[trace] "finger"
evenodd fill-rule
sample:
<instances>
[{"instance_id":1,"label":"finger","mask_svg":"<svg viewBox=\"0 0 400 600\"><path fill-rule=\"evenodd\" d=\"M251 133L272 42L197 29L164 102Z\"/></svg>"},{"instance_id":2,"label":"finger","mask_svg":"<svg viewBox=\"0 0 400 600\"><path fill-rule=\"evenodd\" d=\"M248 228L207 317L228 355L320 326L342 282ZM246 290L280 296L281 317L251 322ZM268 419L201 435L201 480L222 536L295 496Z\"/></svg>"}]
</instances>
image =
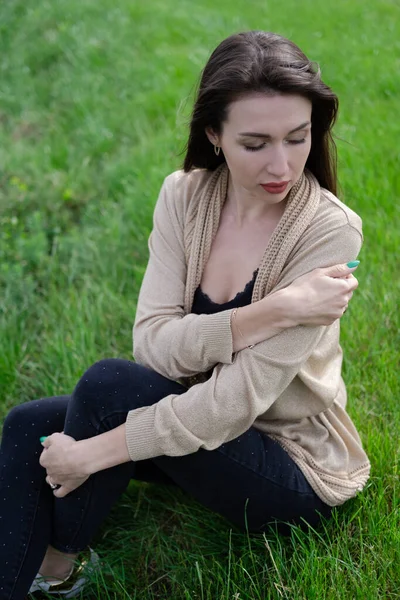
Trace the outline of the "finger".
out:
<instances>
[{"instance_id":1,"label":"finger","mask_svg":"<svg viewBox=\"0 0 400 600\"><path fill-rule=\"evenodd\" d=\"M322 269L325 275L332 277L342 277L347 276L355 271L358 266L355 263L360 261L355 261L352 263L348 263L333 265L333 266ZM354 264L354 267L349 267L348 264Z\"/></svg>"},{"instance_id":2,"label":"finger","mask_svg":"<svg viewBox=\"0 0 400 600\"><path fill-rule=\"evenodd\" d=\"M49 485L57 484L57 482L55 478L54 480L52 476L48 474L46 477L46 483Z\"/></svg>"},{"instance_id":3,"label":"finger","mask_svg":"<svg viewBox=\"0 0 400 600\"><path fill-rule=\"evenodd\" d=\"M351 277L347 278L344 280L347 286L348 291L350 292L354 292L358 287L358 279L355 278L353 274Z\"/></svg>"},{"instance_id":4,"label":"finger","mask_svg":"<svg viewBox=\"0 0 400 600\"><path fill-rule=\"evenodd\" d=\"M48 484L53 491L55 491L60 488L56 487L57 486L59 486L59 484L55 483L51 477L47 476L46 479L47 484Z\"/></svg>"},{"instance_id":5,"label":"finger","mask_svg":"<svg viewBox=\"0 0 400 600\"><path fill-rule=\"evenodd\" d=\"M53 491L53 495L58 498L62 498L72 491L65 486L61 486L60 488L56 489Z\"/></svg>"},{"instance_id":6,"label":"finger","mask_svg":"<svg viewBox=\"0 0 400 600\"><path fill-rule=\"evenodd\" d=\"M46 448L45 450L44 448L39 457L39 463L42 467L46 469L47 458L46 453Z\"/></svg>"},{"instance_id":7,"label":"finger","mask_svg":"<svg viewBox=\"0 0 400 600\"><path fill-rule=\"evenodd\" d=\"M44 438L45 439L41 438L41 442L42 446L46 449L51 446L52 442L53 444L52 435L51 435L46 437Z\"/></svg>"},{"instance_id":8,"label":"finger","mask_svg":"<svg viewBox=\"0 0 400 600\"><path fill-rule=\"evenodd\" d=\"M353 276L349 282L349 287L352 291L357 289L359 285L359 284L358 280L354 277Z\"/></svg>"},{"instance_id":9,"label":"finger","mask_svg":"<svg viewBox=\"0 0 400 600\"><path fill-rule=\"evenodd\" d=\"M63 497L72 492L82 485L83 482L79 480L75 480L70 483L62 484L60 486L57 490L54 490L54 495L57 497Z\"/></svg>"}]
</instances>

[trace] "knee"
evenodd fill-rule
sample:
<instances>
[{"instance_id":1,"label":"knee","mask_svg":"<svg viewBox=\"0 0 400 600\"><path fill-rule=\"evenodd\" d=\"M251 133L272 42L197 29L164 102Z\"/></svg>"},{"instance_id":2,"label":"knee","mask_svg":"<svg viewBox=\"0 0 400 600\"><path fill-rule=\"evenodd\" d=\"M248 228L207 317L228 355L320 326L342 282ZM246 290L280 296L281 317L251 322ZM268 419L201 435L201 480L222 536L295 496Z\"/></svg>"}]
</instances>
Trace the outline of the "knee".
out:
<instances>
[{"instance_id":1,"label":"knee","mask_svg":"<svg viewBox=\"0 0 400 600\"><path fill-rule=\"evenodd\" d=\"M46 429L44 426L45 420L41 410L35 407L36 401L30 401L16 406L10 410L5 419L3 424L2 435L2 443L11 443L14 449L20 446L20 442L33 446L39 443L39 437L46 434Z\"/></svg>"},{"instance_id":2,"label":"knee","mask_svg":"<svg viewBox=\"0 0 400 600\"><path fill-rule=\"evenodd\" d=\"M3 427L3 436L9 434L14 435L17 430L25 430L28 423L32 421L31 403L23 403L12 408L7 415L4 422Z\"/></svg>"},{"instance_id":3,"label":"knee","mask_svg":"<svg viewBox=\"0 0 400 600\"><path fill-rule=\"evenodd\" d=\"M74 391L73 395L74 401L80 404L84 404L88 407L92 405L97 406L102 403L110 401L113 402L118 395L125 388L137 378L137 372L140 366L135 363L126 360L118 359L104 359L90 366L79 381Z\"/></svg>"}]
</instances>

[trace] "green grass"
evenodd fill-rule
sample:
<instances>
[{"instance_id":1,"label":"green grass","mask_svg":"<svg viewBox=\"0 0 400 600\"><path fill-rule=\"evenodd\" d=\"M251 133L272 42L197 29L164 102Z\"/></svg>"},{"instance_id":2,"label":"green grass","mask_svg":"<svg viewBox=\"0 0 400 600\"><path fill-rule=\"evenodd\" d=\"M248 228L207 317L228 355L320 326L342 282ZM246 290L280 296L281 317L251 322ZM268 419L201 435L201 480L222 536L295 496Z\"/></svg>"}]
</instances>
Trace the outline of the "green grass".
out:
<instances>
[{"instance_id":1,"label":"green grass","mask_svg":"<svg viewBox=\"0 0 400 600\"><path fill-rule=\"evenodd\" d=\"M372 463L372 475L365 492L335 512L334 519L318 532L303 533L295 528L288 540L271 532L266 536L244 536L177 490L133 483L99 533L94 543L107 564L93 597L105 598L230 600L290 598L295 600L400 598L399 469L399 278L400 120L398 115L400 52L400 10L396 0L285 1L203 0L198 2L82 0L15 0L0 4L0 362L1 418L12 405L37 397L69 392L86 367L103 357L131 357L131 331L139 289L147 258L147 242L154 205L163 177L180 167L194 87L209 53L227 34L246 29L267 29L290 37L321 65L324 79L336 90L342 103L337 129L342 199L363 217L365 242L357 275L360 285L342 322L345 379L348 389L349 413L356 424Z\"/></svg>"}]
</instances>

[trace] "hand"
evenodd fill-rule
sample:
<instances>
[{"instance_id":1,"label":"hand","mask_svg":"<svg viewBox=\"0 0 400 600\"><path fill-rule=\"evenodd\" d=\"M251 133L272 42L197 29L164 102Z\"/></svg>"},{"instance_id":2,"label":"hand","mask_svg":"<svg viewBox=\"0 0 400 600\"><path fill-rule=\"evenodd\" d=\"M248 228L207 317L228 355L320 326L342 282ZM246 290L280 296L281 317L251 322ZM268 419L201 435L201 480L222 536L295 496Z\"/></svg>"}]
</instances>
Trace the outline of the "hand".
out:
<instances>
[{"instance_id":1,"label":"hand","mask_svg":"<svg viewBox=\"0 0 400 600\"><path fill-rule=\"evenodd\" d=\"M352 274L357 267L350 268L344 263L326 268L318 268L296 279L285 289L288 295L290 315L294 321L301 325L330 325L344 314L354 291L358 286L358 281Z\"/></svg>"},{"instance_id":2,"label":"hand","mask_svg":"<svg viewBox=\"0 0 400 600\"><path fill-rule=\"evenodd\" d=\"M46 480L48 484L56 484L62 486L53 491L54 495L60 499L84 483L89 477L79 466L79 460L76 455L75 450L77 442L70 436L60 433L54 433L46 438L42 443L44 449L39 460L40 464L45 468L47 473Z\"/></svg>"}]
</instances>

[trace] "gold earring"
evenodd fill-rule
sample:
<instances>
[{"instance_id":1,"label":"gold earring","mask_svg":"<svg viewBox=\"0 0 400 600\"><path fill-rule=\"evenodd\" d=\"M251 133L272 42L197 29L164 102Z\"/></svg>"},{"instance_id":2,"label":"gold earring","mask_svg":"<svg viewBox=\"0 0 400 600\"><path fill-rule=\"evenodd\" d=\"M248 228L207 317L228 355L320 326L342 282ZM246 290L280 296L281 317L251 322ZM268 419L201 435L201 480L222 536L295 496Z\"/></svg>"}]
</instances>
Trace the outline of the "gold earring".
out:
<instances>
[{"instance_id":1,"label":"gold earring","mask_svg":"<svg viewBox=\"0 0 400 600\"><path fill-rule=\"evenodd\" d=\"M219 156L221 148L218 146L214 145L214 151L217 157L218 156Z\"/></svg>"}]
</instances>

